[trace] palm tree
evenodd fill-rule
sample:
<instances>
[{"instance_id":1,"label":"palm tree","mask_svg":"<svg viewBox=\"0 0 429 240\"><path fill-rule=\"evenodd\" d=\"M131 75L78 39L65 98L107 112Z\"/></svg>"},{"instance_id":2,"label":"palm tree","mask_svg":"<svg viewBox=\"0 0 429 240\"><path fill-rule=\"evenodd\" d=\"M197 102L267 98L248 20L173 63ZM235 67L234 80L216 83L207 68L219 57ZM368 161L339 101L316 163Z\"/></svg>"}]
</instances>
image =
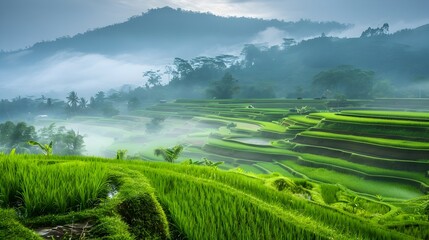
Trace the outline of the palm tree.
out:
<instances>
[{"instance_id":1,"label":"palm tree","mask_svg":"<svg viewBox=\"0 0 429 240\"><path fill-rule=\"evenodd\" d=\"M69 106L70 106L72 110L76 110L79 102L79 97L78 97L76 92L74 91L73 91L69 93L66 99L68 100L67 102Z\"/></svg>"},{"instance_id":2,"label":"palm tree","mask_svg":"<svg viewBox=\"0 0 429 240\"><path fill-rule=\"evenodd\" d=\"M154 154L157 156L162 156L165 161L172 163L176 160L177 160L180 154L183 150L183 146L179 145L177 145L172 148L158 148L154 150Z\"/></svg>"},{"instance_id":3,"label":"palm tree","mask_svg":"<svg viewBox=\"0 0 429 240\"><path fill-rule=\"evenodd\" d=\"M85 109L87 108L88 102L85 98L81 97L83 98L80 98L79 103L79 108L81 109Z\"/></svg>"}]
</instances>

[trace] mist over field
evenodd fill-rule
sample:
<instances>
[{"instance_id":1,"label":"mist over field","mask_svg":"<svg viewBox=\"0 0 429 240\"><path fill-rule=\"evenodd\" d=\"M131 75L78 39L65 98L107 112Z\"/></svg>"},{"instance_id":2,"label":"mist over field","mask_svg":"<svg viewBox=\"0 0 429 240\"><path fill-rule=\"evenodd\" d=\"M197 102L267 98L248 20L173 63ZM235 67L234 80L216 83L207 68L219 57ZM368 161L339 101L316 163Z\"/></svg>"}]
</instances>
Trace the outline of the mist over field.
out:
<instances>
[{"instance_id":1,"label":"mist over field","mask_svg":"<svg viewBox=\"0 0 429 240\"><path fill-rule=\"evenodd\" d=\"M297 98L366 99L404 97L419 98L429 96L429 69L427 65L429 53L429 25L424 17L408 16L398 13L398 18L391 20L393 24L380 21L388 18L381 15L377 21L369 22L372 17L359 21L338 22L333 20L352 20L352 16L345 18L342 12L330 19L320 15L313 15L316 20L291 18L277 19L271 18L233 17L227 14L193 11L163 7L148 10L108 26L101 26L67 36L59 36L54 40L36 42L28 47L15 50L1 51L0 56L0 87L2 102L0 106L0 119L19 121L34 120L41 116L56 119L67 118L66 127L77 131L85 136L86 154L108 156L101 150L112 146L128 148L116 145L122 137L120 131L106 132L106 128L85 126L85 122L73 122L73 117L81 115L111 117L118 115L128 115L162 101L172 101L179 98L206 99L227 98ZM229 84L228 75L237 82L233 90L225 95ZM136 131L145 133L145 124L136 127ZM158 118L150 114L145 122Z\"/></svg>"},{"instance_id":2,"label":"mist over field","mask_svg":"<svg viewBox=\"0 0 429 240\"><path fill-rule=\"evenodd\" d=\"M218 0L214 1L74 0L14 0L0 2L0 239L28 240L55 239L196 239L429 239L429 31L428 0L301 0Z\"/></svg>"},{"instance_id":3,"label":"mist over field","mask_svg":"<svg viewBox=\"0 0 429 240\"><path fill-rule=\"evenodd\" d=\"M1 97L8 98L12 98L19 95L24 96L29 96L48 95L52 97L63 99L66 94L72 90L78 91L83 96L88 97L100 90L118 89L125 84L135 85L135 86L143 84L142 71L146 71L151 69L158 68L162 63L162 59L158 64L154 61L140 59L136 62L133 57L121 56L112 57L99 54L88 54L73 52L59 52L54 55L30 65L31 66L22 66L9 71L6 69L0 72L0 79L15 79L12 81L5 81L0 88L5 94ZM118 79L126 79L126 81L118 81ZM18 94L17 89L20 89Z\"/></svg>"}]
</instances>

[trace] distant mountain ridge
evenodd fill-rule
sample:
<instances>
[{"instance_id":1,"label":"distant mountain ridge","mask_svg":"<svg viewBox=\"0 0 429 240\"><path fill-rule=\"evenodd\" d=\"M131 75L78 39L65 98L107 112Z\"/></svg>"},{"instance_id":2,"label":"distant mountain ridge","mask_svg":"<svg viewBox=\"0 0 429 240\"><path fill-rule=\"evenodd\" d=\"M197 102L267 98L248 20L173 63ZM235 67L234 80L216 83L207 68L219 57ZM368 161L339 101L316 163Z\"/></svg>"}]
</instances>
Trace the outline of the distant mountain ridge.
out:
<instances>
[{"instance_id":1,"label":"distant mountain ridge","mask_svg":"<svg viewBox=\"0 0 429 240\"><path fill-rule=\"evenodd\" d=\"M124 84L144 85L143 72L149 70L165 71L165 64L172 66L176 57L190 63L199 56L213 56L227 54L240 55L239 59L244 58L244 68L227 69L242 83L253 87L263 83L274 87L278 96L283 96L297 87L309 88L314 76L320 72L342 65L348 65L375 72L378 78L400 89L406 87L415 92L420 89L429 89L429 24L413 29L405 29L392 34L387 32L374 36L355 38L337 38L333 32L345 31L350 25L333 22L314 22L307 20L291 22L240 17L222 17L207 13L199 13L166 7L149 11L139 16L132 17L128 21L89 31L70 37L63 37L53 41L38 43L29 48L12 52L0 53L0 90L7 98L22 94L37 94L41 92L50 95L58 94L62 95L71 89L78 91L82 95L89 95L101 89L118 88ZM258 45L271 37L277 38L279 46L265 47ZM194 81L206 83L214 80L197 74ZM296 42L287 40L281 45L284 38L306 39ZM171 75L165 75L164 83L171 80Z\"/></svg>"},{"instance_id":2,"label":"distant mountain ridge","mask_svg":"<svg viewBox=\"0 0 429 240\"><path fill-rule=\"evenodd\" d=\"M334 22L314 22L307 20L303 20L296 22L287 22L275 19L268 20L240 17L222 17L207 13L193 12L165 7L150 10L142 15L131 17L128 21L88 31L71 37L67 36L51 41L40 42L27 49L7 53L2 55L15 54L24 51L32 51L24 58L36 60L49 56L59 51L72 51L110 55L131 53L158 52L168 51L177 55L189 54L189 56L198 55L207 48L228 46L247 43L259 33L269 28L274 28L285 33L290 38L307 38L330 32L340 32L346 29L351 25Z\"/></svg>"}]
</instances>

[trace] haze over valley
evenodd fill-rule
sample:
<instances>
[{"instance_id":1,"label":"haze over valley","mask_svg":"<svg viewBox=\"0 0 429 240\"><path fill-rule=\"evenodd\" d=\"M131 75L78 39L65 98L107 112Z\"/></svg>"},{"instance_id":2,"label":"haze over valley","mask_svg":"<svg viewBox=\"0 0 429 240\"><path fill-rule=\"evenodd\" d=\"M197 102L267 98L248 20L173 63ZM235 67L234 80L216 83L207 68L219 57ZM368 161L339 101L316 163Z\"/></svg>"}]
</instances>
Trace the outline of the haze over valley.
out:
<instances>
[{"instance_id":1,"label":"haze over valley","mask_svg":"<svg viewBox=\"0 0 429 240\"><path fill-rule=\"evenodd\" d=\"M28 240L77 239L161 239L165 240L236 239L429 239L429 33L428 0L301 0L218 0L214 1L78 0L0 1L0 160L0 239Z\"/></svg>"}]
</instances>

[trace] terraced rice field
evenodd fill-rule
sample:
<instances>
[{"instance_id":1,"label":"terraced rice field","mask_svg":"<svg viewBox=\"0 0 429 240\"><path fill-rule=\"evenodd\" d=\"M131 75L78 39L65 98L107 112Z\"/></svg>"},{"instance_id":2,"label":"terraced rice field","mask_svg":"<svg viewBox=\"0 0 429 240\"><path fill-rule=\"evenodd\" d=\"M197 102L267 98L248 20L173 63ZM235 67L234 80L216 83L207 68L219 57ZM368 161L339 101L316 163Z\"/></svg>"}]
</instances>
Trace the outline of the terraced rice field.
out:
<instances>
[{"instance_id":1,"label":"terraced rice field","mask_svg":"<svg viewBox=\"0 0 429 240\"><path fill-rule=\"evenodd\" d=\"M357 178L363 184L367 183L371 185L375 183L385 186L394 187L396 182L407 190L385 190L385 197L403 199L411 198L424 195L428 191L429 179L426 174L429 169L429 113L379 110L345 110L338 112L327 112L326 100L268 100L178 100L167 105L159 104L151 109L173 116L180 111L190 113L189 119L215 124L224 131L214 131L204 139L204 144L200 147L202 154L206 153L226 157L226 163L231 167L243 167L246 171L261 173L261 169L266 172L276 172L289 176L306 176L311 179L332 183L336 177L316 177L307 171L325 171L325 175L338 176L338 183L362 193L373 196L378 195L375 189L365 191L365 187L355 188ZM305 106L323 111L299 116L294 110ZM235 123L234 127L226 129L228 123ZM251 164L239 164L245 162L250 160ZM272 113L277 113L275 118ZM283 163L282 167L277 162Z\"/></svg>"},{"instance_id":2,"label":"terraced rice field","mask_svg":"<svg viewBox=\"0 0 429 240\"><path fill-rule=\"evenodd\" d=\"M427 113L378 110L348 110L329 112L328 100L179 100L173 103L161 104L123 116L116 116L110 119L83 117L68 120L61 123L80 127L89 126L91 130L114 135L106 156L114 157L115 150L127 148L134 160L114 160L106 158L43 156L33 155L0 155L0 216L0 239L48 239L40 233L49 232L56 226L66 230L72 228L81 235L104 239L251 239L257 236L261 239L429 239L429 226L427 211L429 207L429 124ZM154 156L153 149L159 147L170 147L177 144L184 146L184 150L177 164L161 163L162 158ZM46 181L51 193L61 195L62 203L51 196L43 196L37 181ZM196 161L203 158L223 163L217 167L192 165L189 159ZM165 118L157 132L151 132L147 125L153 117ZM296 109L305 106L315 108L322 112L298 115ZM86 179L85 184L77 184L70 175ZM13 181L13 169L19 169L19 180ZM62 238L78 237L69 231ZM46 170L52 174L40 174ZM62 208L49 208L58 205Z\"/></svg>"}]
</instances>

